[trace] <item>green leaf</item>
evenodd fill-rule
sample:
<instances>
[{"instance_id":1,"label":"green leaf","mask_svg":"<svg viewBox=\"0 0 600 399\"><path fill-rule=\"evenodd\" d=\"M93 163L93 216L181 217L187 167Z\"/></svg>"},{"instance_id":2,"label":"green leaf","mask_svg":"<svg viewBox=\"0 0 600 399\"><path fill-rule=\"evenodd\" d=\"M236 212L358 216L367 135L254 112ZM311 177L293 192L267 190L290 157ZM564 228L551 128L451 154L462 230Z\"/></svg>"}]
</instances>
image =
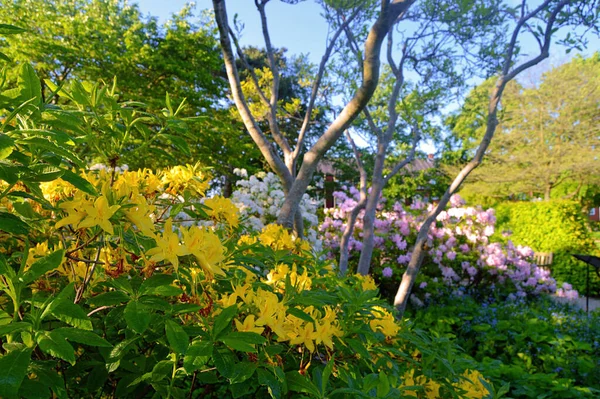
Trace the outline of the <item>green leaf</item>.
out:
<instances>
[{"instance_id":1,"label":"green leaf","mask_svg":"<svg viewBox=\"0 0 600 399\"><path fill-rule=\"evenodd\" d=\"M0 230L13 234L18 235L27 235L31 227L25 222L18 217L10 213L0 212Z\"/></svg>"},{"instance_id":2,"label":"green leaf","mask_svg":"<svg viewBox=\"0 0 600 399\"><path fill-rule=\"evenodd\" d=\"M360 355L362 359L370 359L371 357L368 351L362 342L356 339L355 339L349 338L351 339L346 339L345 341L355 353Z\"/></svg>"},{"instance_id":3,"label":"green leaf","mask_svg":"<svg viewBox=\"0 0 600 399\"><path fill-rule=\"evenodd\" d=\"M56 331L39 331L36 336L36 340L41 350L46 353L64 360L74 365L76 361L73 347L67 342L65 337Z\"/></svg>"},{"instance_id":4,"label":"green leaf","mask_svg":"<svg viewBox=\"0 0 600 399\"><path fill-rule=\"evenodd\" d=\"M330 376L331 376L333 370L334 362L334 358L332 357L327 364L324 369L322 374L321 383L321 391L322 395L325 395Z\"/></svg>"},{"instance_id":5,"label":"green leaf","mask_svg":"<svg viewBox=\"0 0 600 399\"><path fill-rule=\"evenodd\" d=\"M125 302L129 301L130 297L125 293L121 291L109 291L90 298L86 302L91 305L98 307L103 306L109 306L118 305Z\"/></svg>"},{"instance_id":6,"label":"green leaf","mask_svg":"<svg viewBox=\"0 0 600 399\"><path fill-rule=\"evenodd\" d=\"M124 312L124 317L126 321L129 328L136 332L140 334L144 332L148 328L151 319L151 315L148 311L148 307L136 301L131 301L126 305Z\"/></svg>"},{"instance_id":7,"label":"green leaf","mask_svg":"<svg viewBox=\"0 0 600 399\"><path fill-rule=\"evenodd\" d=\"M18 80L18 85L21 91L21 100L26 101L35 98L34 104L41 104L42 100L41 83L33 67L28 63L22 64Z\"/></svg>"},{"instance_id":8,"label":"green leaf","mask_svg":"<svg viewBox=\"0 0 600 399\"><path fill-rule=\"evenodd\" d=\"M164 136L168 138L171 143L175 146L175 148L187 156L191 156L191 152L187 141L184 139L180 137L174 135L168 134L164 134Z\"/></svg>"},{"instance_id":9,"label":"green leaf","mask_svg":"<svg viewBox=\"0 0 600 399\"><path fill-rule=\"evenodd\" d=\"M72 162L81 168L85 167L85 163L74 153L64 148L45 138L41 137L30 137L17 141L21 144L28 145L33 148L48 151L57 155Z\"/></svg>"},{"instance_id":10,"label":"green leaf","mask_svg":"<svg viewBox=\"0 0 600 399\"><path fill-rule=\"evenodd\" d=\"M298 308L292 307L291 307L287 309L288 313L301 319L308 322L314 323L314 319L309 315L303 311Z\"/></svg>"},{"instance_id":11,"label":"green leaf","mask_svg":"<svg viewBox=\"0 0 600 399\"><path fill-rule=\"evenodd\" d=\"M233 377L234 370L234 366L235 362L233 353L228 349L224 349L214 346L213 348L212 355L214 364L218 372L223 376L227 378Z\"/></svg>"},{"instance_id":12,"label":"green leaf","mask_svg":"<svg viewBox=\"0 0 600 399\"><path fill-rule=\"evenodd\" d=\"M225 337L220 339L221 343L222 342L231 348L239 351L252 353L256 353L257 349L251 344L245 341L238 339Z\"/></svg>"},{"instance_id":13,"label":"green leaf","mask_svg":"<svg viewBox=\"0 0 600 399\"><path fill-rule=\"evenodd\" d=\"M106 368L109 373L113 372L118 369L121 360L131 345L141 338L137 336L132 338L119 342L112 350L106 363Z\"/></svg>"},{"instance_id":14,"label":"green leaf","mask_svg":"<svg viewBox=\"0 0 600 399\"><path fill-rule=\"evenodd\" d=\"M30 329L32 328L32 324L27 322L12 322L12 323L0 326L0 336L4 336L8 334L16 332L25 330Z\"/></svg>"},{"instance_id":15,"label":"green leaf","mask_svg":"<svg viewBox=\"0 0 600 399\"><path fill-rule=\"evenodd\" d=\"M29 365L31 357L32 349L28 348L22 348L22 349L12 351L1 357L0 358L0 397L5 398L9 398L16 397L24 378L27 374L27 369Z\"/></svg>"},{"instance_id":16,"label":"green leaf","mask_svg":"<svg viewBox=\"0 0 600 399\"><path fill-rule=\"evenodd\" d=\"M183 329L180 325L171 320L167 320L165 324L165 330L168 341L171 347L176 353L181 354L185 354L188 348L189 344L189 336Z\"/></svg>"},{"instance_id":17,"label":"green leaf","mask_svg":"<svg viewBox=\"0 0 600 399\"><path fill-rule=\"evenodd\" d=\"M25 379L22 384L20 388L18 393L19 397L26 399L46 399L52 397L52 393L49 387L43 383L35 380Z\"/></svg>"},{"instance_id":18,"label":"green leaf","mask_svg":"<svg viewBox=\"0 0 600 399\"><path fill-rule=\"evenodd\" d=\"M233 371L233 375L230 379L230 383L234 384L243 382L249 379L253 375L257 368L257 363L255 363L244 361L246 362L235 363Z\"/></svg>"},{"instance_id":19,"label":"green leaf","mask_svg":"<svg viewBox=\"0 0 600 399\"><path fill-rule=\"evenodd\" d=\"M268 391L272 398L277 399L282 398L282 385L275 375L269 371L262 369L257 370L258 381L260 385L267 386Z\"/></svg>"},{"instance_id":20,"label":"green leaf","mask_svg":"<svg viewBox=\"0 0 600 399\"><path fill-rule=\"evenodd\" d=\"M64 180L68 182L80 190L86 193L94 196L98 196L98 193L96 189L89 181L77 174L70 171L71 170L62 169L63 173L61 177Z\"/></svg>"},{"instance_id":21,"label":"green leaf","mask_svg":"<svg viewBox=\"0 0 600 399\"><path fill-rule=\"evenodd\" d=\"M47 182L55 180L63 175L63 170L55 166L44 164L37 164L39 165L34 165L29 168L29 173L21 178L30 182Z\"/></svg>"},{"instance_id":22,"label":"green leaf","mask_svg":"<svg viewBox=\"0 0 600 399\"><path fill-rule=\"evenodd\" d=\"M0 180L6 181L9 184L15 184L19 179L19 168L13 166L0 163Z\"/></svg>"},{"instance_id":23,"label":"green leaf","mask_svg":"<svg viewBox=\"0 0 600 399\"><path fill-rule=\"evenodd\" d=\"M215 339L219 336L221 332L231 325L231 322L236 315L238 314L238 310L237 305L233 305L227 308L226 308L219 314L215 320L212 333L213 339Z\"/></svg>"},{"instance_id":24,"label":"green leaf","mask_svg":"<svg viewBox=\"0 0 600 399\"><path fill-rule=\"evenodd\" d=\"M163 274L156 274L143 282L139 289L139 295L152 295L171 296L180 295L183 291L179 288L171 285L174 279L174 276Z\"/></svg>"},{"instance_id":25,"label":"green leaf","mask_svg":"<svg viewBox=\"0 0 600 399\"><path fill-rule=\"evenodd\" d=\"M157 382L162 380L168 377L172 374L173 368L173 362L169 360L162 360L157 363L154 367L152 371L152 378L153 382Z\"/></svg>"},{"instance_id":26,"label":"green leaf","mask_svg":"<svg viewBox=\"0 0 600 399\"><path fill-rule=\"evenodd\" d=\"M200 369L200 367L207 363L211 356L213 349L214 344L210 341L195 341L189 347L186 352L184 359L184 366L185 370L189 373Z\"/></svg>"},{"instance_id":27,"label":"green leaf","mask_svg":"<svg viewBox=\"0 0 600 399\"><path fill-rule=\"evenodd\" d=\"M18 34L28 31L25 29L17 26L6 24L0 24L0 35L9 35Z\"/></svg>"},{"instance_id":28,"label":"green leaf","mask_svg":"<svg viewBox=\"0 0 600 399\"><path fill-rule=\"evenodd\" d=\"M320 393L318 389L310 380L303 376L297 371L291 371L286 374L286 378L288 389L292 391L306 393L312 396L317 397L321 397Z\"/></svg>"},{"instance_id":29,"label":"green leaf","mask_svg":"<svg viewBox=\"0 0 600 399\"><path fill-rule=\"evenodd\" d=\"M1 133L0 134L0 160L5 158L9 156L12 152L14 147L14 140L5 134Z\"/></svg>"},{"instance_id":30,"label":"green leaf","mask_svg":"<svg viewBox=\"0 0 600 399\"><path fill-rule=\"evenodd\" d=\"M68 340L74 342L91 346L100 347L113 347L110 343L96 334L90 331L87 331L75 328L58 328L52 331L58 332Z\"/></svg>"},{"instance_id":31,"label":"green leaf","mask_svg":"<svg viewBox=\"0 0 600 399\"><path fill-rule=\"evenodd\" d=\"M63 248L34 262L29 269L20 277L20 281L25 284L32 282L46 273L59 267L64 257L65 251Z\"/></svg>"}]
</instances>

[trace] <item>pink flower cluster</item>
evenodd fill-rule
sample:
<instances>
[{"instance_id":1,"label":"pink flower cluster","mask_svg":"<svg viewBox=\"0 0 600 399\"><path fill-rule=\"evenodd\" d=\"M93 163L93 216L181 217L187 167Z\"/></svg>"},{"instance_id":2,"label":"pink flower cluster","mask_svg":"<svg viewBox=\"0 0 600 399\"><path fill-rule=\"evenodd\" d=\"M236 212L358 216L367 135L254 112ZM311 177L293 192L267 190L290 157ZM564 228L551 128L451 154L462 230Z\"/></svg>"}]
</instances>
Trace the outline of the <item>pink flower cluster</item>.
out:
<instances>
[{"instance_id":1,"label":"pink flower cluster","mask_svg":"<svg viewBox=\"0 0 600 399\"><path fill-rule=\"evenodd\" d=\"M496 217L493 209L484 210L479 207L465 207L465 202L456 194L451 199L450 208L440 213L435 224L429 231L427 245L428 251L422 270L419 287L435 292L444 286L451 290L462 289L484 289L492 288L506 292L512 298L556 292L556 282L545 269L537 267L533 262L533 251L528 247L515 246L510 240L505 244L490 241L495 229ZM371 272L377 277L383 274L386 279L400 279L411 257L412 246L416 239L416 234L432 205L418 201L407 207L397 202L386 207L382 198L375 223L375 249ZM339 252L339 240L346 227L347 217L359 200L357 189L334 192L337 203L335 208L325 210L325 218L319 229L323 243L331 258L337 257ZM363 212L359 214L349 246L351 267L358 260L363 232Z\"/></svg>"}]
</instances>

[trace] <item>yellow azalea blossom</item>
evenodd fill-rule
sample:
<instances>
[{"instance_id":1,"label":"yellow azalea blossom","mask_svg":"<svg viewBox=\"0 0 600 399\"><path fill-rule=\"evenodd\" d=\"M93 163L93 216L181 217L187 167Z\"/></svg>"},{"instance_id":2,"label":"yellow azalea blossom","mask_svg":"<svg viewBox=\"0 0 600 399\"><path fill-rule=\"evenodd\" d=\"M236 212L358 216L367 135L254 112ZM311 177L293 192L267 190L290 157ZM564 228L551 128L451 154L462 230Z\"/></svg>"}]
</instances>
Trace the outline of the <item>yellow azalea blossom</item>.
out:
<instances>
[{"instance_id":1,"label":"yellow azalea blossom","mask_svg":"<svg viewBox=\"0 0 600 399\"><path fill-rule=\"evenodd\" d=\"M356 276L359 280L361 282L361 286L363 291L373 290L377 290L377 286L373 278L369 275L364 276L357 274L356 275Z\"/></svg>"},{"instance_id":2,"label":"yellow azalea blossom","mask_svg":"<svg viewBox=\"0 0 600 399\"><path fill-rule=\"evenodd\" d=\"M337 323L333 323L330 321L323 321L316 324L316 328L315 335L316 335L315 342L317 344L323 343L325 345L330 349L333 349L333 336L341 337L343 336L343 332Z\"/></svg>"},{"instance_id":3,"label":"yellow azalea blossom","mask_svg":"<svg viewBox=\"0 0 600 399\"><path fill-rule=\"evenodd\" d=\"M256 243L257 242L257 238L249 235L242 235L239 239L237 244L238 246L247 245L251 245Z\"/></svg>"},{"instance_id":4,"label":"yellow azalea blossom","mask_svg":"<svg viewBox=\"0 0 600 399\"><path fill-rule=\"evenodd\" d=\"M188 229L182 228L181 230L185 245L190 254L194 255L199 264L207 275L212 278L213 275L226 275L220 266L225 259L225 249L221 243L218 236L210 230L196 226L192 226Z\"/></svg>"},{"instance_id":5,"label":"yellow azalea blossom","mask_svg":"<svg viewBox=\"0 0 600 399\"><path fill-rule=\"evenodd\" d=\"M259 237L260 242L265 245L269 246L275 250L294 250L295 248L294 241L292 237L286 229L282 226L275 224L269 224L263 228Z\"/></svg>"},{"instance_id":6,"label":"yellow azalea blossom","mask_svg":"<svg viewBox=\"0 0 600 399\"><path fill-rule=\"evenodd\" d=\"M482 399L488 396L489 392L481 382L478 377L484 378L477 370L466 370L462 375L467 379L461 379L459 383L454 383L453 386L465 391L465 397L472 399ZM414 376L414 371L412 368L410 371L406 372L402 379L402 386L422 386L425 392L426 398L431 399L443 399L439 392L441 385L437 382L428 378L424 375ZM410 390L404 390L403 394L413 397L417 397L417 392Z\"/></svg>"},{"instance_id":7,"label":"yellow azalea blossom","mask_svg":"<svg viewBox=\"0 0 600 399\"><path fill-rule=\"evenodd\" d=\"M79 261L80 262L63 262L56 270L61 274L67 276L69 282L77 281L75 282L83 281L86 277L89 270L89 265L83 262Z\"/></svg>"},{"instance_id":8,"label":"yellow azalea blossom","mask_svg":"<svg viewBox=\"0 0 600 399\"><path fill-rule=\"evenodd\" d=\"M60 220L55 224L55 227L58 228L71 224L74 228L78 228L78 224L88 215L86 210L90 205L94 206L92 202L84 197L83 194L80 194L75 196L74 200L62 202L58 207L62 209L67 213L67 217Z\"/></svg>"},{"instance_id":9,"label":"yellow azalea blossom","mask_svg":"<svg viewBox=\"0 0 600 399\"><path fill-rule=\"evenodd\" d=\"M385 336L389 338L394 337L398 334L399 330L399 326L396 321L393 315L381 307L377 306L373 308L371 313L374 318L369 321L369 325L374 332L381 331Z\"/></svg>"},{"instance_id":10,"label":"yellow azalea blossom","mask_svg":"<svg viewBox=\"0 0 600 399\"><path fill-rule=\"evenodd\" d=\"M172 231L172 221L169 217L164 226L164 230L162 235L157 235L156 240L157 246L147 251L146 254L151 257L150 260L155 262L159 262L165 260L169 261L177 271L179 264L178 257L188 255L189 252L186 246L181 244L178 235Z\"/></svg>"},{"instance_id":11,"label":"yellow azalea blossom","mask_svg":"<svg viewBox=\"0 0 600 399\"><path fill-rule=\"evenodd\" d=\"M131 222L144 234L151 237L154 236L155 227L152 219L150 215L155 211L156 207L153 205L149 205L144 197L138 194L132 199L132 203L137 205L133 207L124 209L125 217Z\"/></svg>"},{"instance_id":12,"label":"yellow azalea blossom","mask_svg":"<svg viewBox=\"0 0 600 399\"><path fill-rule=\"evenodd\" d=\"M99 226L106 232L110 234L114 234L113 226L109 220L120 207L119 205L114 205L110 206L106 197L104 195L97 198L92 205L88 204L83 206L87 216L78 224L78 228L84 228L88 227Z\"/></svg>"},{"instance_id":13,"label":"yellow azalea blossom","mask_svg":"<svg viewBox=\"0 0 600 399\"><path fill-rule=\"evenodd\" d=\"M296 265L293 265L291 271L288 265L284 264L278 264L267 276L266 284L272 285L278 288L282 291L285 289L285 283L288 277L291 284L298 292L304 290L310 290L312 286L312 279L308 276L308 272L306 269L302 274L298 274Z\"/></svg>"},{"instance_id":14,"label":"yellow azalea blossom","mask_svg":"<svg viewBox=\"0 0 600 399\"><path fill-rule=\"evenodd\" d=\"M237 330L241 332L253 332L258 334L262 334L264 330L264 327L258 326L256 326L255 321L255 316L253 315L249 315L245 318L243 323L236 319L234 320L236 327Z\"/></svg>"},{"instance_id":15,"label":"yellow azalea blossom","mask_svg":"<svg viewBox=\"0 0 600 399\"><path fill-rule=\"evenodd\" d=\"M204 201L204 205L210 208L207 212L210 217L219 222L226 222L230 228L238 227L239 221L239 212L238 208L234 205L232 201L227 198L219 196L215 196Z\"/></svg>"},{"instance_id":16,"label":"yellow azalea blossom","mask_svg":"<svg viewBox=\"0 0 600 399\"><path fill-rule=\"evenodd\" d=\"M255 324L261 326L267 324L274 319L280 319L285 317L285 312L286 308L284 304L280 302L278 297L273 293L259 289L256 294L255 303L259 309L259 318Z\"/></svg>"},{"instance_id":17,"label":"yellow azalea blossom","mask_svg":"<svg viewBox=\"0 0 600 399\"><path fill-rule=\"evenodd\" d=\"M301 330L288 335L290 338L290 345L304 345L310 352L314 352L315 348L314 342L317 338L317 334L314 330L313 323L307 323Z\"/></svg>"},{"instance_id":18,"label":"yellow azalea blossom","mask_svg":"<svg viewBox=\"0 0 600 399\"><path fill-rule=\"evenodd\" d=\"M40 188L45 199L54 204L60 200L60 199L72 196L77 190L73 185L65 181L60 178L49 182L43 182L40 184Z\"/></svg>"},{"instance_id":19,"label":"yellow azalea blossom","mask_svg":"<svg viewBox=\"0 0 600 399\"><path fill-rule=\"evenodd\" d=\"M164 185L168 185L167 192L170 194L174 195L179 193L186 189L191 191L198 195L203 196L209 185L210 176L202 173L200 169L200 164L194 165L176 166L164 172L161 179Z\"/></svg>"}]
</instances>

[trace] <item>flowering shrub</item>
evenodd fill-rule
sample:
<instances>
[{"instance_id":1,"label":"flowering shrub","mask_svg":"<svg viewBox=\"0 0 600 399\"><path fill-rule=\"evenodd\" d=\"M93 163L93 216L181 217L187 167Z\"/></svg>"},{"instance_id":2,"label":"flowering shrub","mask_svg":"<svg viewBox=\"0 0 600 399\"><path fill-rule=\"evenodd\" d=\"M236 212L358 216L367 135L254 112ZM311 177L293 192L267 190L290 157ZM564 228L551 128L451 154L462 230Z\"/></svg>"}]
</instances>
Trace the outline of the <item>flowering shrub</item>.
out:
<instances>
[{"instance_id":1,"label":"flowering shrub","mask_svg":"<svg viewBox=\"0 0 600 399\"><path fill-rule=\"evenodd\" d=\"M140 397L152 392L162 397L186 397L191 394L204 397L281 396L294 392L316 397L353 395L358 396L399 397L405 390L409 396L425 394L434 385L436 398L461 393L466 380L437 366L453 348L402 330L387 306L378 298L375 283L370 277L351 276L340 281L329 264L310 255L310 246L276 225L266 225L259 234L235 237L236 209L221 198L205 201L205 214L196 214L186 200L178 207L179 200L204 194L208 178L197 166L181 166L155 173L149 170L114 172L102 170L83 173L77 183L84 191L59 178L41 185L47 207L31 201L36 220L41 220L26 237L37 245L29 248L25 240L3 239L5 256L0 257L3 309L0 313L0 335L10 344L0 359L0 367L11 375L0 386L1 397L69 395L77 397L111 391L116 397ZM172 217L183 208L193 217L218 221L212 228L195 225L186 227ZM20 187L3 185L9 195L2 199L4 207L12 209L11 194ZM458 373L469 364L453 358ZM430 365L425 381L419 360Z\"/></svg>"},{"instance_id":2,"label":"flowering shrub","mask_svg":"<svg viewBox=\"0 0 600 399\"><path fill-rule=\"evenodd\" d=\"M527 247L513 245L510 241L505 245L489 240L495 231L495 218L493 209L486 210L472 207L464 207L464 201L455 195L451 200L451 207L439 215L436 223L430 230L427 243L427 255L411 299L418 305L431 299L431 295L462 295L468 292L477 295L500 295L510 300L556 291L556 283L547 270L537 267L533 262L533 251ZM417 201L409 207L396 203L387 205L384 198L379 204L375 228L375 250L371 270L384 291L389 287L388 296L393 294L411 257L411 245L415 242L418 229L432 205ZM333 193L338 202L338 207L325 210L325 218L319 229L330 259L338 256L340 237L346 226L347 217L358 201L358 190L351 187L348 192L340 191ZM354 234L349 243L350 261L356 263L361 249L363 211L357 221Z\"/></svg>"},{"instance_id":3,"label":"flowering shrub","mask_svg":"<svg viewBox=\"0 0 600 399\"><path fill-rule=\"evenodd\" d=\"M241 217L246 220L246 224L252 231L259 231L265 226L276 221L285 198L284 190L279 179L275 174L261 172L248 178L237 181L238 189L233 192L231 199L239 208ZM303 216L305 225L304 234L313 247L318 252L321 248L321 244L317 234L318 219L317 212L320 203L312 199L306 193L301 201L299 210ZM239 177L247 177L246 170L237 170Z\"/></svg>"},{"instance_id":4,"label":"flowering shrub","mask_svg":"<svg viewBox=\"0 0 600 399\"><path fill-rule=\"evenodd\" d=\"M305 395L319 398L353 396L399 397L407 390L422 395L424 386L407 386L409 374L414 379L422 375L440 384L440 395L460 395L454 385L469 364L454 354L456 349L445 340L432 339L421 332L402 330L388 307L378 297L373 279L352 276L340 281L327 262L315 258L306 242L296 240L278 226L266 225L259 234L239 237L239 213L230 201L218 197L202 201L210 178L199 165L178 166L160 171L105 168L83 171L85 163L70 149L74 142L63 127L71 127L77 132L86 130L77 126L80 114L63 115L59 107L45 107L34 72L24 67L19 90L3 92L0 140L0 337L3 343L0 355L0 398L89 397L282 397ZM92 92L95 101L102 93Z\"/></svg>"}]
</instances>

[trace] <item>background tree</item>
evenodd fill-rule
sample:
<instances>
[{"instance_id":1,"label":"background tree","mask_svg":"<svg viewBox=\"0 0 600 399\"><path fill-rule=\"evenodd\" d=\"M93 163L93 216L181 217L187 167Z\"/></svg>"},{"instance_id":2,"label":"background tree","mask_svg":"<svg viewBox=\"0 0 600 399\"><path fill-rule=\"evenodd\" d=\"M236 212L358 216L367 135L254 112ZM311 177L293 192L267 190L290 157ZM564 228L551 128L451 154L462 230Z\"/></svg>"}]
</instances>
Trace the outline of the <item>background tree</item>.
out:
<instances>
[{"instance_id":1,"label":"background tree","mask_svg":"<svg viewBox=\"0 0 600 399\"><path fill-rule=\"evenodd\" d=\"M159 145L151 148L151 156L134 156L130 154L114 154L134 167L163 166L202 159L225 186L230 188L233 168L244 167L251 170L261 166L259 155L242 128L220 101L227 89L214 25L206 12L194 19L192 7L186 6L161 26L155 17L144 18L137 7L122 0L101 1L97 0L14 0L0 7L0 19L28 30L27 35L2 37L0 44L4 53L16 63L31 61L42 81L42 93L46 100L61 101L57 95L53 100L46 79L56 84L68 86L72 80L112 83L115 77L121 101L143 102L149 111L156 113L167 107L176 108L186 99L179 116L187 119L187 128L163 137ZM89 162L108 162L94 153L87 153ZM165 95L168 91L171 104L166 104Z\"/></svg>"},{"instance_id":2,"label":"background tree","mask_svg":"<svg viewBox=\"0 0 600 399\"><path fill-rule=\"evenodd\" d=\"M440 200L438 204L429 214L419 231L410 261L399 288L394 303L403 315L411 290L424 258L430 227L466 178L476 167L480 165L494 135L498 122L497 116L500 101L508 83L524 71L536 65L549 56L550 45L560 30L569 32L560 42L570 46L580 46L585 43L582 36L572 37L571 27L583 27L598 33L598 2L559 0L561 1L546 0L539 4L531 5L523 0L518 8L502 6L500 11L514 18L512 29L508 29L510 37L502 55L503 65L488 103L485 133L472 159L460 171ZM524 35L533 35L539 46L539 53L532 58L523 61L517 59L520 41Z\"/></svg>"},{"instance_id":3,"label":"background tree","mask_svg":"<svg viewBox=\"0 0 600 399\"><path fill-rule=\"evenodd\" d=\"M218 26L223 56L234 100L246 128L272 170L278 175L286 192L286 199L277 222L291 229L295 219L296 230L302 236L302 222L297 211L299 203L308 186L320 160L360 113L372 96L376 88L379 77L380 53L384 38L400 15L412 5L413 0L390 0L382 1L364 45L363 72L362 83L353 97L306 153L304 151L304 143L312 118L315 100L321 88L321 84L325 69L338 38L343 33L343 29L351 24L364 9L369 10L370 5L363 2L337 2L324 4L326 12L332 6L345 15L343 24L334 30L314 79L310 99L296 143L293 147L282 133L276 117L280 92L280 74L270 36L265 8L270 0L256 0L255 3L260 16L272 80L269 93L262 91L258 77L252 79L263 103L267 106L270 138L263 132L253 116L243 92L234 54L234 45L238 48L236 36L230 27L224 0L213 0L216 21ZM303 163L298 167L299 156L304 153ZM283 157L273 148L277 145Z\"/></svg>"},{"instance_id":4,"label":"background tree","mask_svg":"<svg viewBox=\"0 0 600 399\"><path fill-rule=\"evenodd\" d=\"M530 88L516 87L505 94L503 102L503 114L499 124L499 131L481 167L472 174L471 181L463 188L467 192L499 198L515 197L520 195L541 196L546 200L550 199L554 190L561 185L560 197L574 197L583 186L600 182L600 174L597 167L596 153L600 142L600 53L588 58L577 57L568 63L550 70L543 74L539 83ZM478 114L484 107L484 103L479 103ZM461 129L460 125L456 125L455 130ZM466 119L459 116L458 121Z\"/></svg>"}]
</instances>

